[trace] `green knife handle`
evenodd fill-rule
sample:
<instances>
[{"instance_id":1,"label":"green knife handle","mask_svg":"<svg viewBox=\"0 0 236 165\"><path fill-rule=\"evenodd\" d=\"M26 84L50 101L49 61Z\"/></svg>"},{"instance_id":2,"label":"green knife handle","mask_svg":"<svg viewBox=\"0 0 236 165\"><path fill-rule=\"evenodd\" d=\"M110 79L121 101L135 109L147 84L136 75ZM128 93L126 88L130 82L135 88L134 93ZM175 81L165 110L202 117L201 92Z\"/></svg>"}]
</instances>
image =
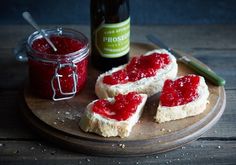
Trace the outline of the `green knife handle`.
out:
<instances>
[{"instance_id":1,"label":"green knife handle","mask_svg":"<svg viewBox=\"0 0 236 165\"><path fill-rule=\"evenodd\" d=\"M190 61L184 61L185 64L189 66L188 67L192 68L193 70L203 76L211 82L216 85L220 86L224 86L226 82L225 81L222 77L219 76L215 73L207 68L196 62L192 60L188 60Z\"/></svg>"}]
</instances>

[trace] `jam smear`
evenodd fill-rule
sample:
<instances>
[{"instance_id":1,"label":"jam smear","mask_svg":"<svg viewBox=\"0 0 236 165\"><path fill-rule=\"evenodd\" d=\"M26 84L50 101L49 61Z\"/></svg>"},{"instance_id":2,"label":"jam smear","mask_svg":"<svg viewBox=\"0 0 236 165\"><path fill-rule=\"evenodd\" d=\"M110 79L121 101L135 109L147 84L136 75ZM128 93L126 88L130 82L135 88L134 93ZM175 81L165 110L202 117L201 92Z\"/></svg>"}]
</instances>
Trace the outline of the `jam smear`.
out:
<instances>
[{"instance_id":1,"label":"jam smear","mask_svg":"<svg viewBox=\"0 0 236 165\"><path fill-rule=\"evenodd\" d=\"M138 106L142 101L142 97L138 94L135 92L131 92L125 95L119 94L113 98L116 100L113 102L109 102L109 101L105 99L101 99L97 101L94 103L92 111L101 115L108 118L117 120L118 121L126 120L127 119L134 113L135 113Z\"/></svg>"},{"instance_id":2,"label":"jam smear","mask_svg":"<svg viewBox=\"0 0 236 165\"><path fill-rule=\"evenodd\" d=\"M51 81L55 73L55 69L57 66L57 64L50 63L36 60L29 58L29 74L31 87L35 93L44 98L52 98L53 92L51 85ZM52 55L52 58L58 58L63 59L66 63L66 59L65 55L79 50L84 47L84 44L78 40L63 36L51 36L50 39L56 47L57 51L55 52L47 42L44 38L37 39L32 43L32 48L41 54L37 53L34 55L43 58L44 55ZM86 82L87 76L87 72L88 58L86 58L76 63L75 62L76 68L74 69L68 66L62 68L58 70L58 74L63 75L60 79L60 83L62 91L66 93L69 93L73 91L74 83L72 75L73 71L78 74L78 81L76 85L77 92L81 90L84 86ZM53 84L56 91L56 96L60 97L62 96L59 91L59 87L56 79L54 79ZM60 57L56 56L59 55Z\"/></svg>"},{"instance_id":3,"label":"jam smear","mask_svg":"<svg viewBox=\"0 0 236 165\"><path fill-rule=\"evenodd\" d=\"M129 78L127 72L124 70L120 70L118 71L111 74L113 75L106 76L104 77L103 82L110 85L121 84L128 82Z\"/></svg>"},{"instance_id":4,"label":"jam smear","mask_svg":"<svg viewBox=\"0 0 236 165\"><path fill-rule=\"evenodd\" d=\"M200 77L196 75L189 75L182 77L174 81L170 80L166 80L163 87L160 97L160 101L163 107L164 106L169 106L169 107L182 105L185 104L186 104L194 100L198 97L197 88L199 84L200 80Z\"/></svg>"},{"instance_id":5,"label":"jam smear","mask_svg":"<svg viewBox=\"0 0 236 165\"><path fill-rule=\"evenodd\" d=\"M154 53L150 55L142 55L139 57L133 57L129 63L128 63L124 69L118 71L104 77L103 82L106 84L110 85L123 84L129 82L133 82L141 79L144 78L155 76L158 70L162 68L163 68L170 63L170 60L168 54Z\"/></svg>"}]
</instances>

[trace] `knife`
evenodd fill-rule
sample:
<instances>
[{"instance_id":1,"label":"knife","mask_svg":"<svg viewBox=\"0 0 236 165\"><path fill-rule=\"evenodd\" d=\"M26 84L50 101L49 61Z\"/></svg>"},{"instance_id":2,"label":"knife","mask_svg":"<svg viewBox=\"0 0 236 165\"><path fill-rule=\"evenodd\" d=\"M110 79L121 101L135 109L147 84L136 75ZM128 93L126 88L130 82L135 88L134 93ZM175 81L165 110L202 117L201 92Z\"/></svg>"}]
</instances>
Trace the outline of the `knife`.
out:
<instances>
[{"instance_id":1,"label":"knife","mask_svg":"<svg viewBox=\"0 0 236 165\"><path fill-rule=\"evenodd\" d=\"M170 48L161 41L156 37L153 35L149 34L145 37L154 44L161 48L163 48L167 50L182 62L189 67L199 74L203 76L208 80L214 84L218 86L224 86L225 84L225 80L221 77L216 74L216 73L204 66L200 64L186 56L181 54Z\"/></svg>"}]
</instances>

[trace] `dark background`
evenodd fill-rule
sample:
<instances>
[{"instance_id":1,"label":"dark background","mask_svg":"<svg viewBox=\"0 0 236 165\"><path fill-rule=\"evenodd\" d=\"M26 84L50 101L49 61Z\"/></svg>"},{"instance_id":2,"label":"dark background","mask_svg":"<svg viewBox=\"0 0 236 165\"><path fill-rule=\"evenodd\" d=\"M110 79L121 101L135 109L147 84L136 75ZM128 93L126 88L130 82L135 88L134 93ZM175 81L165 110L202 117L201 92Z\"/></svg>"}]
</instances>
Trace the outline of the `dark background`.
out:
<instances>
[{"instance_id":1,"label":"dark background","mask_svg":"<svg viewBox=\"0 0 236 165\"><path fill-rule=\"evenodd\" d=\"M236 0L130 0L131 14L132 24L140 25L155 24L236 24ZM41 24L89 24L89 0L2 0L0 6L0 24L26 24L26 22L22 19L21 14L24 10L30 11L37 21Z\"/></svg>"}]
</instances>

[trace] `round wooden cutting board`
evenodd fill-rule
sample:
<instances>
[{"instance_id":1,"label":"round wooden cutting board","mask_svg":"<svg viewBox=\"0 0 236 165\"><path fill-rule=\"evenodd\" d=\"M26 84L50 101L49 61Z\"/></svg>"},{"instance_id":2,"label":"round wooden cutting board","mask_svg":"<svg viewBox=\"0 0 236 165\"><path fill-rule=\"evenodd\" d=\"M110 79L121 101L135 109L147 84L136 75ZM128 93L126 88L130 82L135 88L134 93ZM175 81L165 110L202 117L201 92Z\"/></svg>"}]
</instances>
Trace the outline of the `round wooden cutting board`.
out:
<instances>
[{"instance_id":1,"label":"round wooden cutting board","mask_svg":"<svg viewBox=\"0 0 236 165\"><path fill-rule=\"evenodd\" d=\"M34 130L38 131L44 137L61 146L81 152L90 154L103 155L130 156L131 155L146 155L146 154L162 152L174 149L200 137L203 133L212 127L218 120L224 111L226 99L224 88L215 86L207 82L210 93L209 100L210 102L207 106L206 110L202 114L192 117L160 124L154 122L154 118L159 100L159 95L157 94L149 98L145 106L144 111L140 120L133 128L131 134L128 138L118 138L120 137L105 138L92 133L86 133L81 130L78 125L80 118L88 103L97 98L94 92L94 88L97 77L100 73L91 67L89 67L88 74L88 79L86 87L75 97L69 100L56 102L45 99L41 99L33 95L27 86L24 91L24 95L21 102L21 111L26 120L30 123ZM140 43L133 43L131 46L131 56L138 55L154 49L155 47L151 45ZM185 75L189 73L195 73L178 61L178 75Z\"/></svg>"}]
</instances>

